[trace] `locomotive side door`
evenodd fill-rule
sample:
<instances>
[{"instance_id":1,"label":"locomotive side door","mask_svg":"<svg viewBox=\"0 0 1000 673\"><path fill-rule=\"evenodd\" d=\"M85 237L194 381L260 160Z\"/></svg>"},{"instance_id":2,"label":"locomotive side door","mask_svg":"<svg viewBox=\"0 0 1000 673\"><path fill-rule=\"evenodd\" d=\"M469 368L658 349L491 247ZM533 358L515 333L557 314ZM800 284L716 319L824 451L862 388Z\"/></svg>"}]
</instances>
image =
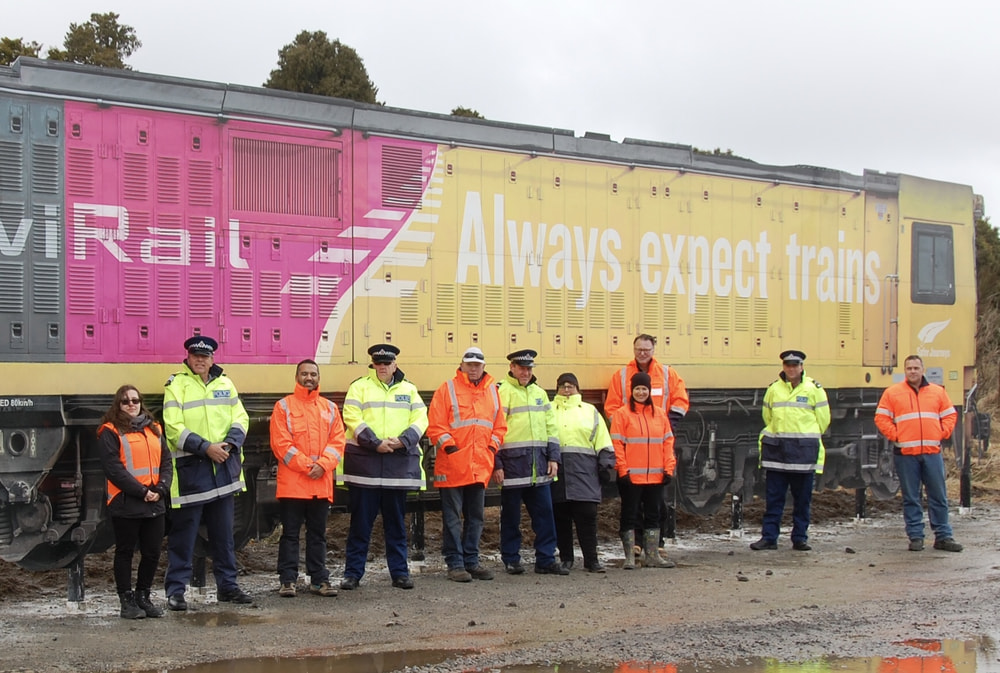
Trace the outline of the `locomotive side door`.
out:
<instances>
[{"instance_id":1,"label":"locomotive side door","mask_svg":"<svg viewBox=\"0 0 1000 673\"><path fill-rule=\"evenodd\" d=\"M898 321L899 315L898 290L899 280L898 235L899 229L898 202L897 197L869 190L865 193L864 204L865 250L865 279L862 290L863 296L864 323L863 362L865 366L879 367L886 371L898 365Z\"/></svg>"}]
</instances>

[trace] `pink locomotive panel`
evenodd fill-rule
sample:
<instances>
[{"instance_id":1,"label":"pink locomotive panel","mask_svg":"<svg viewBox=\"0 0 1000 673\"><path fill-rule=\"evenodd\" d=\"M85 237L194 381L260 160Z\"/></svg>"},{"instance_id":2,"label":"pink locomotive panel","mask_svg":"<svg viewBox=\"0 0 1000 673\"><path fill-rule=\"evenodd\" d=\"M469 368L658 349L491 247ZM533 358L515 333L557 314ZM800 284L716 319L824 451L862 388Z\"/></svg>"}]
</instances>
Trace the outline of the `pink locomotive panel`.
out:
<instances>
[{"instance_id":1,"label":"pink locomotive panel","mask_svg":"<svg viewBox=\"0 0 1000 673\"><path fill-rule=\"evenodd\" d=\"M66 313L68 362L174 362L185 336L203 334L219 338L222 360L232 363L284 363L315 356L323 341L335 337L326 331L349 313L353 286L397 237L422 199L436 151L434 143L364 138L353 132L290 127L124 108L102 109L94 105L66 103ZM384 177L382 165L406 168ZM353 171L354 153L361 157Z\"/></svg>"}]
</instances>

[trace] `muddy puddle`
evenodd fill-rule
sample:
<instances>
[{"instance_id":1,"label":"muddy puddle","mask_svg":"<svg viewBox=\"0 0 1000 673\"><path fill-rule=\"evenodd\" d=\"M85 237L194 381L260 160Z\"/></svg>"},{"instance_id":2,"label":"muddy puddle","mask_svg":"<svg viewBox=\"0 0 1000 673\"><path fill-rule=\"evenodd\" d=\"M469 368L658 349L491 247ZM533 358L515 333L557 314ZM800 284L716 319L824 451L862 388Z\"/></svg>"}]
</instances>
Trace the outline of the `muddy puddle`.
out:
<instances>
[{"instance_id":1,"label":"muddy puddle","mask_svg":"<svg viewBox=\"0 0 1000 673\"><path fill-rule=\"evenodd\" d=\"M569 663L479 669L478 673L706 673L871 673L1000 673L1000 659L995 638L985 637L976 640L911 640L898 643L913 649L913 656L853 658L825 657L804 662L790 663L767 659L757 659L736 664L708 662L683 663L628 661L612 667ZM452 651L419 650L362 655L240 659L175 669L177 673L386 673L437 666L442 671L473 671L458 664L451 666L445 662L460 659L463 653Z\"/></svg>"}]
</instances>

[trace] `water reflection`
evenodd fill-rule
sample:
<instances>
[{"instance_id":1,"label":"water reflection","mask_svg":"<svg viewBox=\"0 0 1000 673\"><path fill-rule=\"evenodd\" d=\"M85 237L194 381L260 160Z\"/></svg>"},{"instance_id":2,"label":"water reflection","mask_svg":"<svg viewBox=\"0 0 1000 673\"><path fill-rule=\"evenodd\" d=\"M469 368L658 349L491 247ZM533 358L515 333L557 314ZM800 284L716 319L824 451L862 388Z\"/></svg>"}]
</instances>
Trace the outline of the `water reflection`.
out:
<instances>
[{"instance_id":1,"label":"water reflection","mask_svg":"<svg viewBox=\"0 0 1000 673\"><path fill-rule=\"evenodd\" d=\"M172 669L171 673L385 673L401 670L409 666L423 666L437 664L451 657L459 656L460 652L440 650L417 650L405 652L392 652L356 655L295 657L271 657L251 658L217 662L176 669Z\"/></svg>"}]
</instances>

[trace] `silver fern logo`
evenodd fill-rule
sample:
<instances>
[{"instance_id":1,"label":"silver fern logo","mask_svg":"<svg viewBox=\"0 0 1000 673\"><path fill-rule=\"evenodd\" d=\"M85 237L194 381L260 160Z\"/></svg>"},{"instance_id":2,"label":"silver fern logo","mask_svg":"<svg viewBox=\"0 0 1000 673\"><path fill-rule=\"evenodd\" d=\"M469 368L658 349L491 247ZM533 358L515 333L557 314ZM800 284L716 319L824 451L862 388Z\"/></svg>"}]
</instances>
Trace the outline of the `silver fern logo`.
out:
<instances>
[{"instance_id":1,"label":"silver fern logo","mask_svg":"<svg viewBox=\"0 0 1000 673\"><path fill-rule=\"evenodd\" d=\"M930 346L941 333L949 326L951 319L932 322L926 324L918 331L917 336L919 343L916 353L922 357L950 357L951 353L950 349L937 349Z\"/></svg>"}]
</instances>

